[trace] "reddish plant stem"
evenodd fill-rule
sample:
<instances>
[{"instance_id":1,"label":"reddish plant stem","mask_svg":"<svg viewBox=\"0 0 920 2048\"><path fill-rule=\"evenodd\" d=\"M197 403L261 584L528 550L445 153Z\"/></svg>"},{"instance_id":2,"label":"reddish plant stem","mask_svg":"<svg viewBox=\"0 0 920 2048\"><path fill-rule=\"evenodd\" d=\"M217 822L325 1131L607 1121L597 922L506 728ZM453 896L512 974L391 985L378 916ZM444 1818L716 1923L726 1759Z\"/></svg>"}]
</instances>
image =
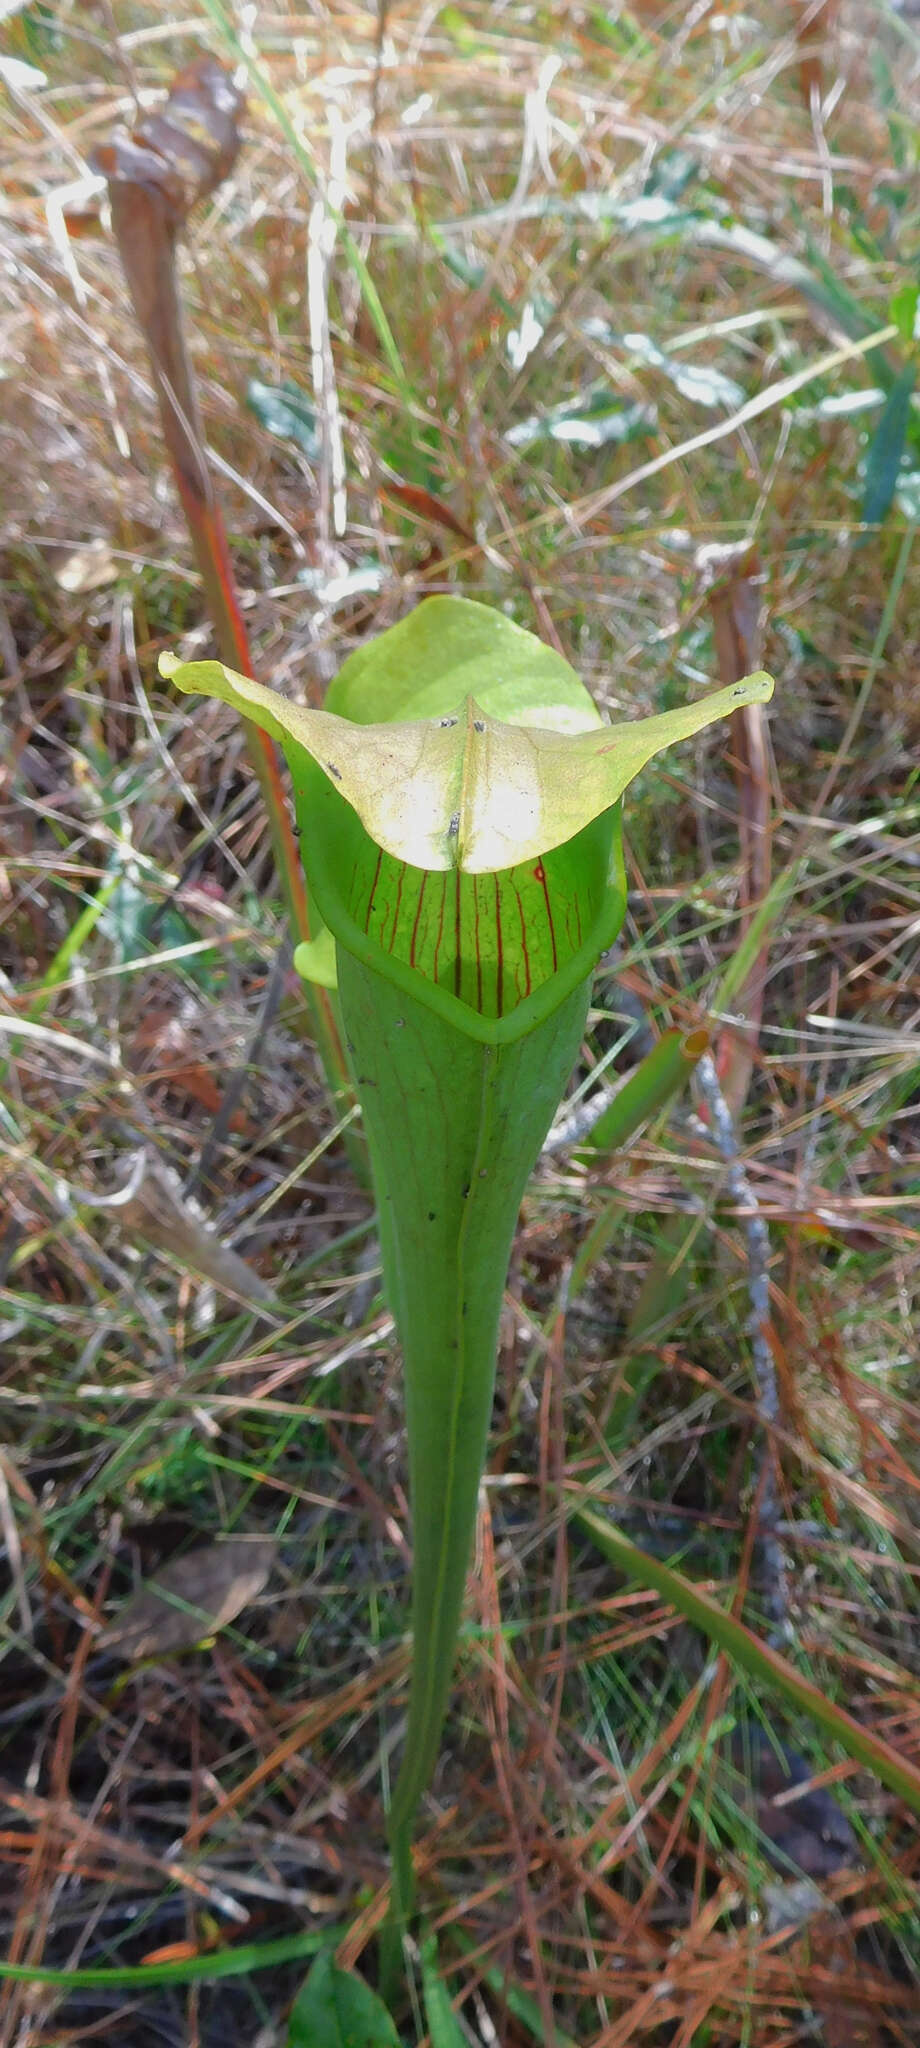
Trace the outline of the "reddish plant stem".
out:
<instances>
[{"instance_id":1,"label":"reddish plant stem","mask_svg":"<svg viewBox=\"0 0 920 2048\"><path fill-rule=\"evenodd\" d=\"M195 386L184 338L176 265L177 214L169 193L156 184L120 175L104 161L109 178L112 224L135 313L144 337L152 369L163 432L222 660L249 676L254 673L246 629L236 589L226 531L207 462ZM286 802L275 742L248 720L243 720L247 752L258 781L268 819L278 873L297 939L309 940L313 934L304 876ZM328 990L307 983L306 998L314 1035L332 1093L352 1092L337 1019ZM345 1136L354 1163L363 1167L353 1133Z\"/></svg>"},{"instance_id":2,"label":"reddish plant stem","mask_svg":"<svg viewBox=\"0 0 920 2048\"><path fill-rule=\"evenodd\" d=\"M226 534L219 506L202 502L197 493L190 490L181 469L174 464L175 479L185 514L221 658L242 673L255 676L246 631L235 587ZM276 860L298 940L308 939L313 935L304 877L287 811L277 750L271 738L249 720L243 720L248 756L257 776L270 823Z\"/></svg>"}]
</instances>

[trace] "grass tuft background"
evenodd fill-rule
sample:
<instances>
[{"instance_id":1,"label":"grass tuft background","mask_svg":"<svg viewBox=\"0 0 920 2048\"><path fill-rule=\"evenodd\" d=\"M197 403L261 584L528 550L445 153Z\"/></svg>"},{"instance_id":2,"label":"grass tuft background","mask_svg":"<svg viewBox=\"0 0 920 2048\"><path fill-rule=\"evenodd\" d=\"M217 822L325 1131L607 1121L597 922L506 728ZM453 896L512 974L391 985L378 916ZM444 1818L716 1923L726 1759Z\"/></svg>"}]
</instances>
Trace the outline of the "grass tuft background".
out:
<instances>
[{"instance_id":1,"label":"grass tuft background","mask_svg":"<svg viewBox=\"0 0 920 2048\"><path fill-rule=\"evenodd\" d=\"M2 11L5 266L0 273L0 647L4 730L0 785L0 1518L0 1906L4 1956L41 1980L2 1986L0 2042L277 2043L314 1944L370 1970L386 1880L381 1817L404 1697L408 1539L398 1363L377 1288L373 1220L303 1027L266 827L237 721L221 707L179 701L156 674L159 652L210 653L210 630L161 441L151 381L90 162L115 127L159 108L177 69L207 50L246 72L243 147L231 175L193 216L180 258L190 349L258 672L316 704L345 654L429 591L458 590L497 605L563 649L609 714L657 710L761 662L778 678L768 722L701 741L644 775L629 804L630 917L615 959L604 963L572 1105L633 1064L652 1030L708 1024L744 1185L728 1172L715 1095L702 1084L616 1159L548 1150L525 1202L509 1288L490 1469L449 1738L420 1830L420 1883L463 2042L618 2048L905 2048L919 2039L918 1832L907 1807L781 1688L754 1682L650 1583L623 1577L570 1516L587 1493L639 1548L705 1588L910 1766L920 1765L917 1699L918 873L920 415L916 410L920 25L913 5L490 6L241 8L206 0L172 21L154 6L48 0ZM768 1385L755 1377L751 1324L757 1255L769 1288ZM414 2040L453 2040L421 1970Z\"/></svg>"}]
</instances>

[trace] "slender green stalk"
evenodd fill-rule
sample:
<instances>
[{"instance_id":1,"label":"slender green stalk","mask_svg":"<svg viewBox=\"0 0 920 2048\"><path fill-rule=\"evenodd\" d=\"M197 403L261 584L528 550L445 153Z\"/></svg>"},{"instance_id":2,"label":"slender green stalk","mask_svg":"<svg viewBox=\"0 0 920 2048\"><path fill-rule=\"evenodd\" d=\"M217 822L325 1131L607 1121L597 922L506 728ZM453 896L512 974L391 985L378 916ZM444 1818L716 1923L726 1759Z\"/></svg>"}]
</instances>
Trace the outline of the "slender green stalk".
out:
<instances>
[{"instance_id":1,"label":"slender green stalk","mask_svg":"<svg viewBox=\"0 0 920 2048\"><path fill-rule=\"evenodd\" d=\"M72 964L88 940L110 901L122 884L123 872L120 864L84 906L41 978L40 989L27 1014L34 1020L42 1015L54 989L67 978Z\"/></svg>"},{"instance_id":2,"label":"slender green stalk","mask_svg":"<svg viewBox=\"0 0 920 2048\"><path fill-rule=\"evenodd\" d=\"M238 35L231 16L220 0L202 0L205 10L216 25L235 61L243 65L252 84L273 114L280 130L314 190L318 185L317 167L299 128L292 119L282 98L246 43ZM328 211L339 235L349 264L358 281L367 310L403 403L409 407L415 400L415 394L407 375L378 291L355 239L342 213L329 205Z\"/></svg>"}]
</instances>

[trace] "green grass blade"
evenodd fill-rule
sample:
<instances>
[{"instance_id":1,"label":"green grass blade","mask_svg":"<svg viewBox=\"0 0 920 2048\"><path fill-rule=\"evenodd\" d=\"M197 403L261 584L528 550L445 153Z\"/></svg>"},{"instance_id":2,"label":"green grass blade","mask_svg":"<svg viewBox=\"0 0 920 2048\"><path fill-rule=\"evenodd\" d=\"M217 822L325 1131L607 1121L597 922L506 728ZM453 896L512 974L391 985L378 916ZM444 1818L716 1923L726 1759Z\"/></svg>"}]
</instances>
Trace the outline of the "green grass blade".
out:
<instances>
[{"instance_id":1,"label":"green grass blade","mask_svg":"<svg viewBox=\"0 0 920 2048\"><path fill-rule=\"evenodd\" d=\"M772 1686L809 1717L833 1740L920 1815L920 1770L881 1737L874 1735L795 1670L792 1664L681 1574L638 1547L594 1510L578 1504L571 1511L574 1519L611 1563L627 1575L661 1594L671 1605L737 1663L754 1681Z\"/></svg>"},{"instance_id":2,"label":"green grass blade","mask_svg":"<svg viewBox=\"0 0 920 2048\"><path fill-rule=\"evenodd\" d=\"M102 1987L141 1990L161 1985L177 1985L208 1982L274 1968L309 1957L343 1938L346 1929L327 1927L320 1931L307 1930L268 1943L243 1945L179 1961L132 1966L104 1966L70 1970L21 1965L0 1960L0 1979L71 1989Z\"/></svg>"},{"instance_id":3,"label":"green grass blade","mask_svg":"<svg viewBox=\"0 0 920 2048\"><path fill-rule=\"evenodd\" d=\"M665 1032L620 1089L585 1141L593 1151L612 1151L622 1146L645 1123L660 1112L685 1085L709 1043L708 1033L703 1028L686 1033L673 1029Z\"/></svg>"},{"instance_id":4,"label":"green grass blade","mask_svg":"<svg viewBox=\"0 0 920 2048\"><path fill-rule=\"evenodd\" d=\"M912 415L913 397L917 374L916 365L912 362L905 366L894 381L877 424L867 456L861 516L865 524L880 524L885 518L893 501L906 445Z\"/></svg>"},{"instance_id":5,"label":"green grass blade","mask_svg":"<svg viewBox=\"0 0 920 2048\"><path fill-rule=\"evenodd\" d=\"M420 1960L425 2014L429 2029L431 2048L467 2048L467 2038L456 2016L440 1970L436 1937L431 1933L420 1943Z\"/></svg>"}]
</instances>

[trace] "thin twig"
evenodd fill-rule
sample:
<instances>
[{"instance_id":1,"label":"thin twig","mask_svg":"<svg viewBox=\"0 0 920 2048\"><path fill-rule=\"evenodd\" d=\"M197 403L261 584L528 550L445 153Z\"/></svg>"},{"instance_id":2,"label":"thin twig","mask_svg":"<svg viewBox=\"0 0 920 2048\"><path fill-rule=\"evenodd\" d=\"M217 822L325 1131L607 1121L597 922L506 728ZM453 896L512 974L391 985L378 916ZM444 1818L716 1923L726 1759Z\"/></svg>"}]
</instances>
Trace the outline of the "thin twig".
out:
<instances>
[{"instance_id":1,"label":"thin twig","mask_svg":"<svg viewBox=\"0 0 920 2048\"><path fill-rule=\"evenodd\" d=\"M579 1144L590 1134L606 1113L629 1076L618 1076L618 1083L598 1090L552 1127L544 1143L541 1156L549 1156L568 1151Z\"/></svg>"},{"instance_id":2,"label":"thin twig","mask_svg":"<svg viewBox=\"0 0 920 2048\"><path fill-rule=\"evenodd\" d=\"M720 1086L713 1057L706 1053L696 1066L699 1083L711 1116L711 1128L696 1117L689 1119L697 1134L714 1141L726 1165L729 1188L739 1211L747 1245L752 1355L757 1387L757 1411L764 1434L762 1465L758 1489L760 1545L764 1603L773 1626L773 1639L788 1638L790 1632L788 1587L785 1556L778 1534L780 1511L774 1431L780 1418L778 1384L769 1338L769 1286L770 1234L744 1166L733 1120Z\"/></svg>"}]
</instances>

